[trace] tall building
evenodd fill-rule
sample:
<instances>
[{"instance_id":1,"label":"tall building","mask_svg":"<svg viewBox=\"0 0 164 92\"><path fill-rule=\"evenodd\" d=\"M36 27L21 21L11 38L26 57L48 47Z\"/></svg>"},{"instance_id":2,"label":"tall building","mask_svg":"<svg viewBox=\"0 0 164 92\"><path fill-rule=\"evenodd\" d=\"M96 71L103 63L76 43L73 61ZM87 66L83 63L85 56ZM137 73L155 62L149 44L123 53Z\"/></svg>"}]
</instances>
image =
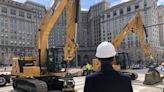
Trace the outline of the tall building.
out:
<instances>
[{"instance_id":1,"label":"tall building","mask_svg":"<svg viewBox=\"0 0 164 92\"><path fill-rule=\"evenodd\" d=\"M88 32L90 32L89 34L91 38L91 42L89 44L93 47L97 46L101 41L101 28L100 23L101 25L100 21L101 15L105 10L109 9L109 2L107 0L103 0L103 1L94 5L90 7L88 15L88 30L91 30Z\"/></svg>"},{"instance_id":2,"label":"tall building","mask_svg":"<svg viewBox=\"0 0 164 92\"><path fill-rule=\"evenodd\" d=\"M88 32L89 34L88 29L88 11L80 11L80 16L78 24L79 25L78 28L78 32L77 30L78 34L76 35L78 35L77 39L78 43L80 46L81 47L89 47L89 40L90 38Z\"/></svg>"},{"instance_id":3,"label":"tall building","mask_svg":"<svg viewBox=\"0 0 164 92\"><path fill-rule=\"evenodd\" d=\"M41 21L44 16L46 12L46 7L45 6L38 3L37 3L30 1L26 1L24 4L27 8L32 10L34 13L34 20L33 20L35 24L35 31L38 31L39 27L40 27Z\"/></svg>"},{"instance_id":4,"label":"tall building","mask_svg":"<svg viewBox=\"0 0 164 92\"><path fill-rule=\"evenodd\" d=\"M89 10L90 11L80 11L80 16L78 24L77 36L77 40L79 45L77 56L78 64L81 65L87 63L85 62L90 62L91 64L92 59L95 58L95 53L97 45L102 41L106 40L108 41L112 41L112 40L122 29L135 14L136 10L140 9L143 19L144 25L147 26L153 25L158 23L157 1L158 0L152 0L151 2L148 0L131 0L127 2L111 7L110 6L109 2L106 0L104 0L101 2L91 6ZM145 58L143 51L141 48L138 36L136 34L130 35L132 34L128 34L122 42L118 50L120 52L128 52L131 61L136 61L141 59L144 60ZM60 17L54 27L54 30L50 33L49 40L49 46L52 47L63 47L64 45L63 41L65 42L64 38L65 36L64 34L65 30L65 18L64 20L65 14L62 13ZM147 27L148 35L149 35L148 40L149 44L151 47L152 52L155 53L154 55L157 60L158 55L160 58L162 52L160 47L159 34L159 29L156 25L151 27ZM64 21L63 23L61 22ZM56 31L59 30L61 31Z\"/></svg>"},{"instance_id":5,"label":"tall building","mask_svg":"<svg viewBox=\"0 0 164 92\"><path fill-rule=\"evenodd\" d=\"M41 21L43 18L46 12L46 10L45 6L31 1L27 1L23 4L28 8L31 9L34 13L34 19L33 17L34 25L35 36L34 39L34 48L33 53L34 55L38 55L39 43L39 38L38 40L39 36L39 29L42 21Z\"/></svg>"},{"instance_id":6,"label":"tall building","mask_svg":"<svg viewBox=\"0 0 164 92\"><path fill-rule=\"evenodd\" d=\"M78 35L77 37L79 46L77 56L78 63L79 65L83 65L87 63L87 62L92 63L92 59L95 58L95 51L97 46L101 41L101 37L100 32L101 34L100 21L101 13L107 9L109 8L109 2L108 4L107 0L103 0L103 1L94 5L90 7L89 11L80 11L80 16L78 24Z\"/></svg>"},{"instance_id":7,"label":"tall building","mask_svg":"<svg viewBox=\"0 0 164 92\"><path fill-rule=\"evenodd\" d=\"M159 25L159 32L160 34L159 33L160 39L160 44L163 48L164 46L164 24L161 23L164 23L164 6L162 5L160 6L158 6L158 20L159 22L158 23L162 25Z\"/></svg>"},{"instance_id":8,"label":"tall building","mask_svg":"<svg viewBox=\"0 0 164 92\"><path fill-rule=\"evenodd\" d=\"M90 9L90 11L81 11L79 17L80 15L79 19L77 33L77 41L80 47L78 50L77 57L79 64L80 65L87 62L91 62L91 60L95 52L95 48L93 50L93 45L94 47L99 43L100 43L100 34L99 36L100 30L100 16L101 12L107 9L108 7L108 2L105 0L102 2L92 6ZM66 12L67 11L63 11L62 14L61 14L49 35L49 47L54 47L59 48L64 47L65 41L65 32L66 26L65 28L66 22L66 18L65 20ZM59 58L61 61L61 59L63 55L61 54ZM92 25L96 25L98 26L91 27L89 26ZM91 35L93 32L95 36ZM98 39L99 42L97 42ZM87 52L90 51L90 53Z\"/></svg>"},{"instance_id":9,"label":"tall building","mask_svg":"<svg viewBox=\"0 0 164 92\"><path fill-rule=\"evenodd\" d=\"M117 5L110 8L102 13L101 22L101 41L107 40L110 41L119 33L128 22L135 14L137 9L139 9L141 13L145 27L146 26L154 25L158 23L158 19L157 4L157 0L151 0L151 2L148 0L130 0L130 1L123 3ZM133 61L136 60L145 60L145 57L142 49L140 44L138 36L135 34L128 34L125 38L121 43L119 49L118 47L118 51L123 52L128 52L131 60ZM152 52L156 58L157 54L157 53L161 53L160 49L159 30L158 26L154 26L150 27L147 27L148 37L148 42L151 47Z\"/></svg>"},{"instance_id":10,"label":"tall building","mask_svg":"<svg viewBox=\"0 0 164 92\"><path fill-rule=\"evenodd\" d=\"M1 56L0 59L4 59L0 61L4 61L5 63L9 63L9 62L13 56L16 56L22 53L26 54L27 55L31 55L33 54L35 34L35 13L32 9L27 7L26 3L20 3L15 1L9 0L0 0L0 37L0 52Z\"/></svg>"},{"instance_id":11,"label":"tall building","mask_svg":"<svg viewBox=\"0 0 164 92\"><path fill-rule=\"evenodd\" d=\"M79 45L78 52L77 50L77 55L78 65L80 66L86 64L87 62L91 62L91 60L94 55L95 51L95 48L91 47L91 30L87 29L89 28L89 23L88 18L89 12L87 11L80 11L79 18L78 26L77 35L77 42Z\"/></svg>"}]
</instances>

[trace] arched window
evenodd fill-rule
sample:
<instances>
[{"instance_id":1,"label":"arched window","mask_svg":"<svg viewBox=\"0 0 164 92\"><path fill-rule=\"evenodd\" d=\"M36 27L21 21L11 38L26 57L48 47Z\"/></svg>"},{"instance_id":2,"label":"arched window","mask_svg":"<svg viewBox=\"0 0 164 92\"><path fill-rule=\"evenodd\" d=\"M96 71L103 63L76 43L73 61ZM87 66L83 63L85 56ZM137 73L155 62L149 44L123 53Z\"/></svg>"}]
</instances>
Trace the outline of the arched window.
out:
<instances>
[{"instance_id":1,"label":"arched window","mask_svg":"<svg viewBox=\"0 0 164 92\"><path fill-rule=\"evenodd\" d=\"M84 62L82 63L84 64L88 63L86 62L90 63L89 58L88 54L87 56L86 54L83 59Z\"/></svg>"}]
</instances>

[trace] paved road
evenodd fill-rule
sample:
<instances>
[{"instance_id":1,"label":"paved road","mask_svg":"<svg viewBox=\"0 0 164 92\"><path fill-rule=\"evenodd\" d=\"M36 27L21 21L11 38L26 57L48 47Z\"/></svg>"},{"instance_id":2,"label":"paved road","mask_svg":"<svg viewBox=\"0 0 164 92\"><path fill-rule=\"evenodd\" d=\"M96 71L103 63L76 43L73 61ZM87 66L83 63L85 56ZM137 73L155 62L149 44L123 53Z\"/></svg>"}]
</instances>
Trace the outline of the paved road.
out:
<instances>
[{"instance_id":1,"label":"paved road","mask_svg":"<svg viewBox=\"0 0 164 92\"><path fill-rule=\"evenodd\" d=\"M130 71L137 72L139 76L137 80L133 81L132 80L133 88L134 92L163 92L164 83L162 82L155 85L149 86L143 84L144 79L145 75L144 74L147 70L145 69L141 69L143 70L132 70ZM76 77L75 79L74 77L75 83L75 89L79 91L77 92L83 92L84 83L85 81L85 77ZM17 92L15 91L14 91L11 85L12 84L5 86L7 87L0 88L0 92Z\"/></svg>"}]
</instances>

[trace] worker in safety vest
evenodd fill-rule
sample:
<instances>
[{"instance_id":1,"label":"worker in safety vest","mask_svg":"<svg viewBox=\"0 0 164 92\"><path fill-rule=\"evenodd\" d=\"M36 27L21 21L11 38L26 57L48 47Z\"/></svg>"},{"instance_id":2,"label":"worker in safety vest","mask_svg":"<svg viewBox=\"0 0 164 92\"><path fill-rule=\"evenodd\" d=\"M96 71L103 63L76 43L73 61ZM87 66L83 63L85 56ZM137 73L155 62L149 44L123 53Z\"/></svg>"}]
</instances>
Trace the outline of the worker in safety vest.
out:
<instances>
[{"instance_id":1,"label":"worker in safety vest","mask_svg":"<svg viewBox=\"0 0 164 92\"><path fill-rule=\"evenodd\" d=\"M96 57L98 58L101 63L101 67L100 71L98 71L86 77L85 85L84 90L84 92L133 92L132 87L131 80L130 76L125 75L119 72L114 70L112 66L114 59L114 58L116 55L116 51L112 43L105 41L98 45L96 52Z\"/></svg>"},{"instance_id":2,"label":"worker in safety vest","mask_svg":"<svg viewBox=\"0 0 164 92\"><path fill-rule=\"evenodd\" d=\"M86 65L86 70L91 70L91 66L92 67L88 62Z\"/></svg>"},{"instance_id":3,"label":"worker in safety vest","mask_svg":"<svg viewBox=\"0 0 164 92\"><path fill-rule=\"evenodd\" d=\"M92 65L88 63L87 63L85 67L87 74L85 75L89 75L91 72Z\"/></svg>"}]
</instances>

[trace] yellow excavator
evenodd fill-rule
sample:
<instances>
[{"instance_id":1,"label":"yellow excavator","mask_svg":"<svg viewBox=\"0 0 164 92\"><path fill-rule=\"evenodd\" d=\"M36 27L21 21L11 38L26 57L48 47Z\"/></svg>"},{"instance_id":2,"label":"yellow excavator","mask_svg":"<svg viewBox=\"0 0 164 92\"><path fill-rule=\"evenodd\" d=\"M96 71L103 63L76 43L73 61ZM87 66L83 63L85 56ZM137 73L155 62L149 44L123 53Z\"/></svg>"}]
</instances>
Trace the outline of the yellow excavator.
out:
<instances>
[{"instance_id":1,"label":"yellow excavator","mask_svg":"<svg viewBox=\"0 0 164 92\"><path fill-rule=\"evenodd\" d=\"M13 81L13 87L15 90L29 92L46 92L49 90L58 90L64 92L75 92L74 86L75 86L73 79L73 77L68 75L67 70L67 62L59 62L58 59L58 49L52 48L47 48L48 36L53 27L64 8L66 9L66 41L64 49L64 60L68 61L69 62L74 58L76 49L78 47L74 41L75 39L75 34L78 18L78 13L80 0L54 0L54 2L50 9L47 12L42 20L42 22L40 26L38 38L38 49L39 47L38 54L40 54L32 57L22 56L21 56L17 58L14 58L14 63L13 63L11 75L14 76Z\"/></svg>"},{"instance_id":2,"label":"yellow excavator","mask_svg":"<svg viewBox=\"0 0 164 92\"><path fill-rule=\"evenodd\" d=\"M116 36L112 41L112 42L115 47L115 48L119 48L118 47L122 41L125 37L127 35L131 32L132 33L137 33L137 35L138 35L141 46L141 47L143 50L145 54L145 56L147 56L151 62L152 60L153 62L153 59L150 47L147 43L147 39L148 35L145 27L142 20L142 17L139 10L138 12L137 10L136 14L128 23L118 35L116 35ZM126 74L130 75L130 77L134 80L139 76L135 73L128 72L124 71L122 71L122 69L126 69L127 68L126 64L128 59L128 53L122 52L124 53L118 53L117 57L116 55L115 64L113 66L115 70L120 71ZM160 75L158 71L155 70L156 67L153 66L156 66L151 64L150 66L152 66L151 70L148 71L148 73L146 73L144 84L153 84L161 81ZM99 63L97 59L93 59L93 71L97 71L98 70L100 66L100 61ZM146 43L145 40L145 34L146 36Z\"/></svg>"}]
</instances>

